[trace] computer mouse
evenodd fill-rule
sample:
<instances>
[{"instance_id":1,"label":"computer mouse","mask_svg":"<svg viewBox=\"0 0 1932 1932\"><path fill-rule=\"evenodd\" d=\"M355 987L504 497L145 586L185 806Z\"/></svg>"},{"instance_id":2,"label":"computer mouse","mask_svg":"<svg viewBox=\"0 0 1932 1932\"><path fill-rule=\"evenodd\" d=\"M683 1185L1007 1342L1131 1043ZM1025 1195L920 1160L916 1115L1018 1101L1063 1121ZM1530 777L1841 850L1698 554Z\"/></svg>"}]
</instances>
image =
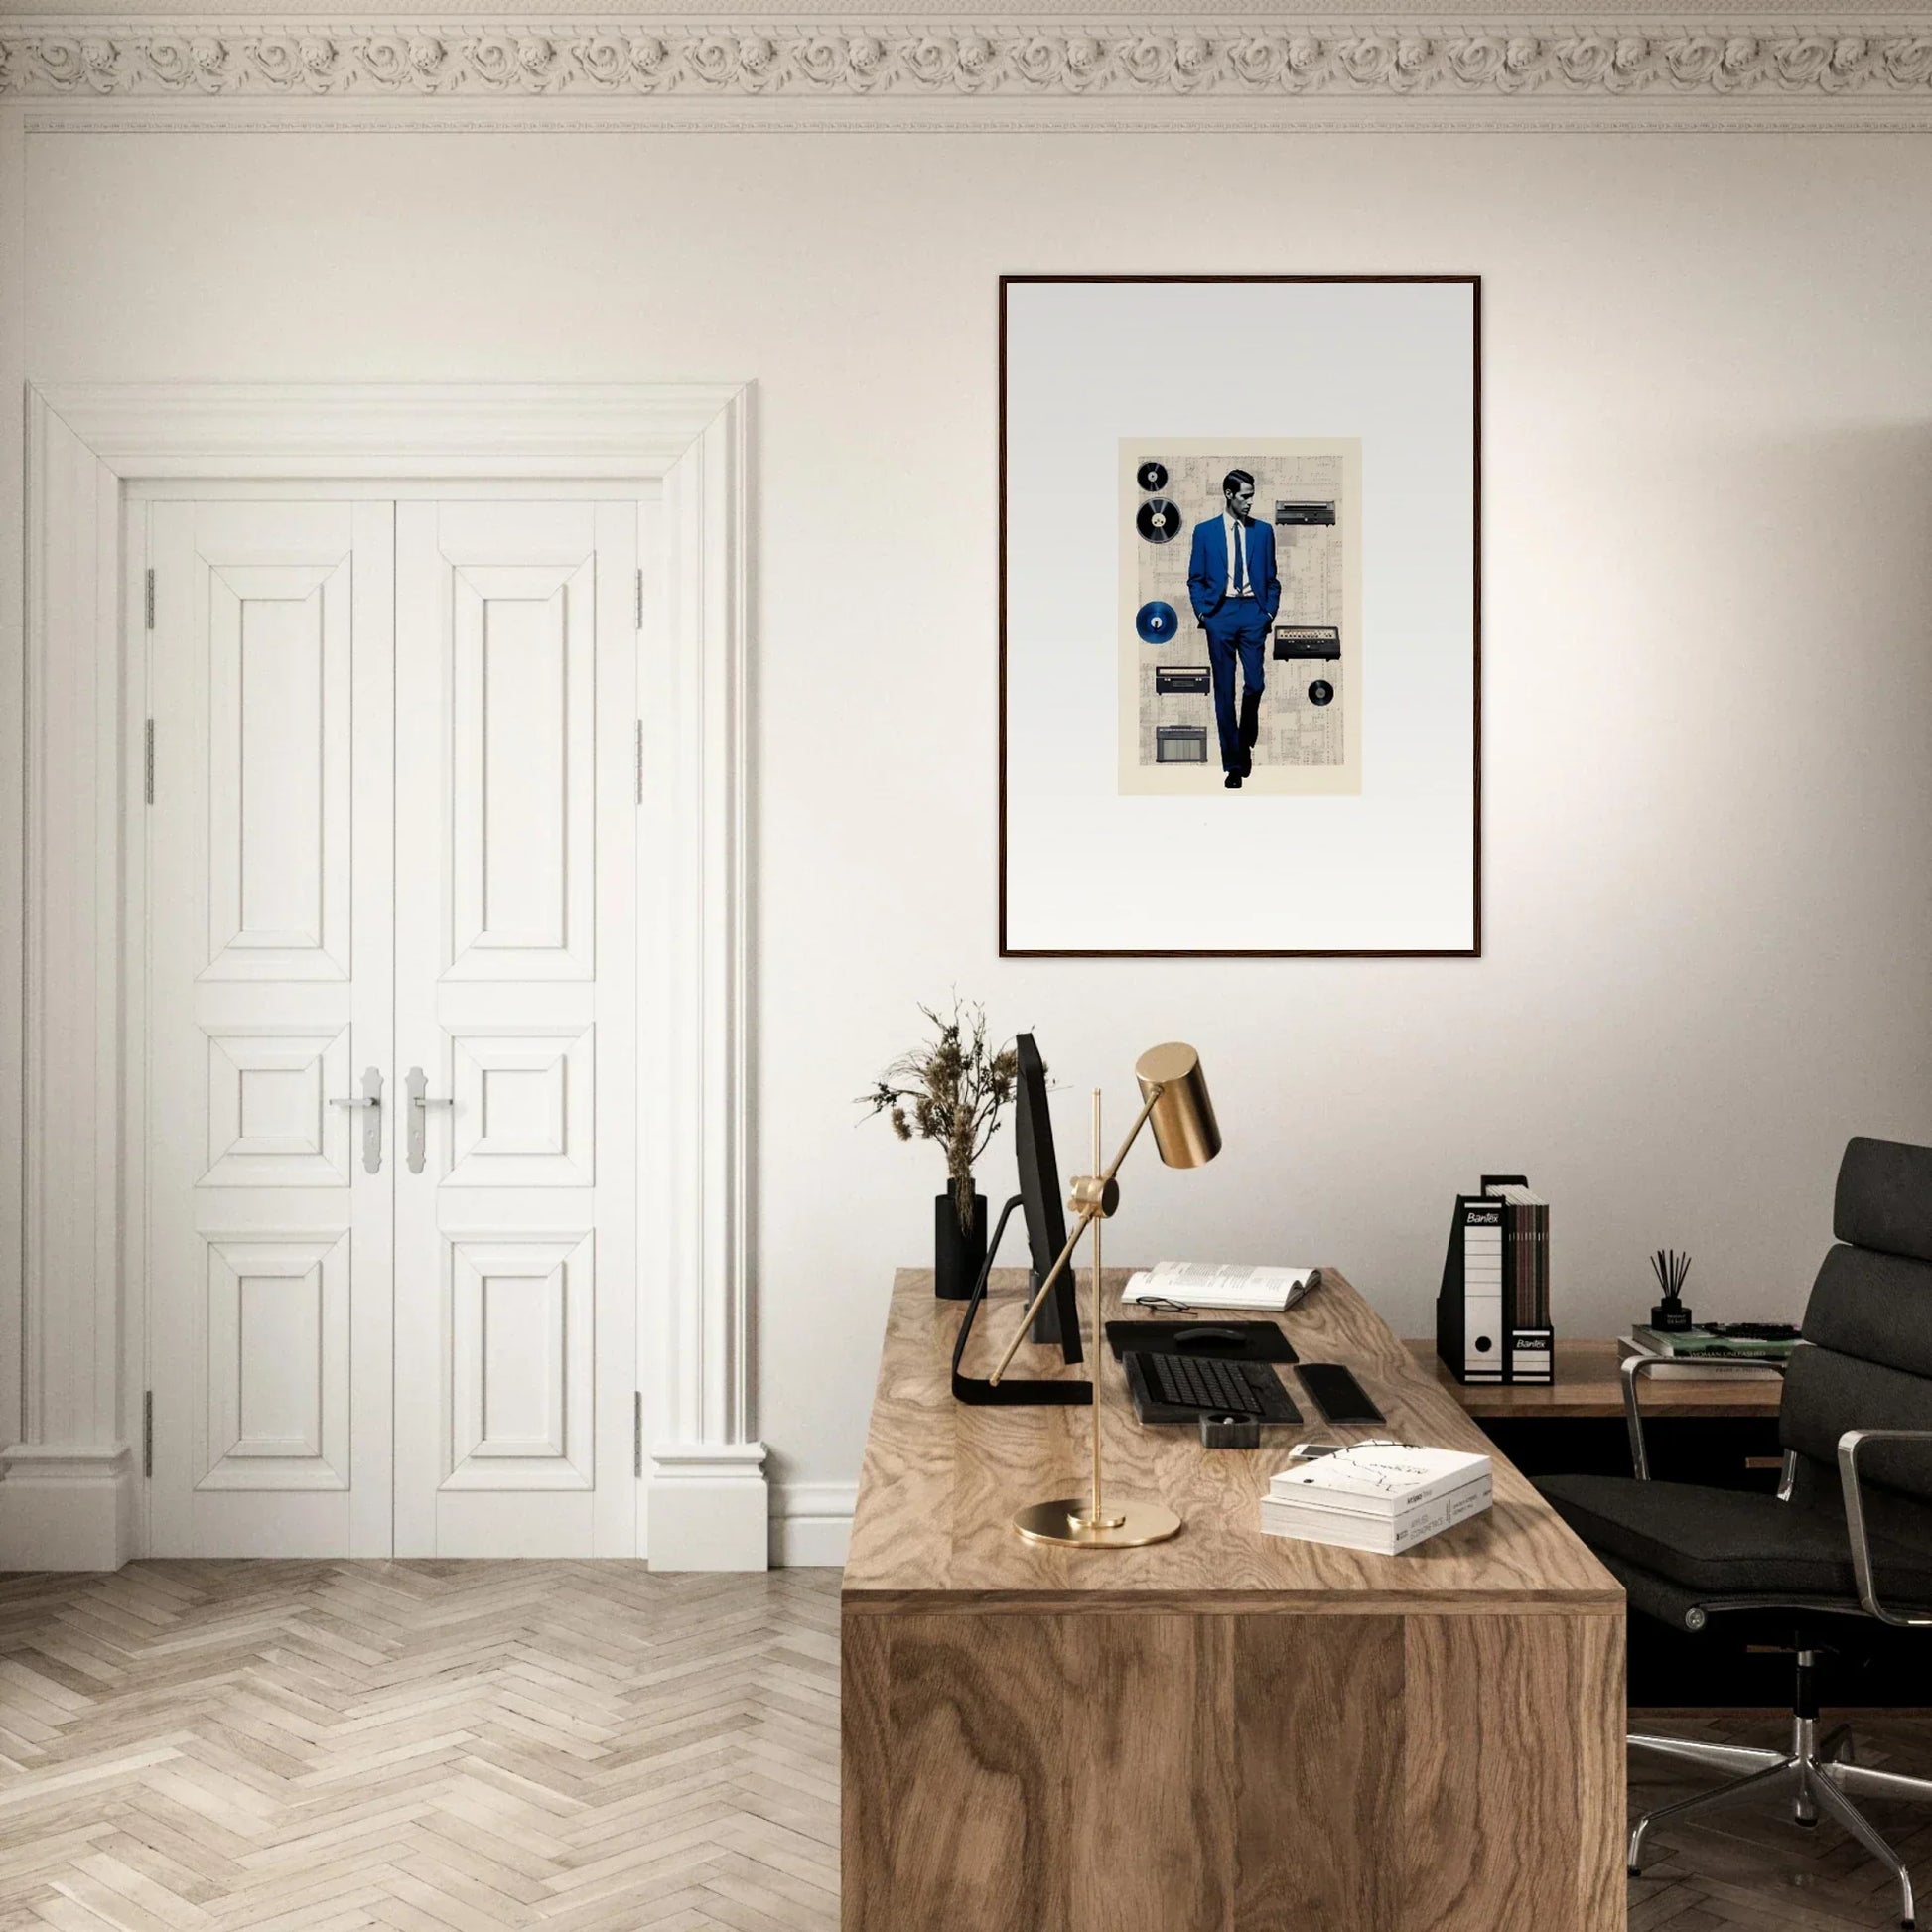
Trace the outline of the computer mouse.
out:
<instances>
[{"instance_id":1,"label":"computer mouse","mask_svg":"<svg viewBox=\"0 0 1932 1932\"><path fill-rule=\"evenodd\" d=\"M1175 1348L1183 1350L1205 1350L1232 1344L1237 1347L1245 1346L1245 1337L1240 1329L1227 1326L1204 1325L1182 1328L1175 1331L1173 1338Z\"/></svg>"}]
</instances>

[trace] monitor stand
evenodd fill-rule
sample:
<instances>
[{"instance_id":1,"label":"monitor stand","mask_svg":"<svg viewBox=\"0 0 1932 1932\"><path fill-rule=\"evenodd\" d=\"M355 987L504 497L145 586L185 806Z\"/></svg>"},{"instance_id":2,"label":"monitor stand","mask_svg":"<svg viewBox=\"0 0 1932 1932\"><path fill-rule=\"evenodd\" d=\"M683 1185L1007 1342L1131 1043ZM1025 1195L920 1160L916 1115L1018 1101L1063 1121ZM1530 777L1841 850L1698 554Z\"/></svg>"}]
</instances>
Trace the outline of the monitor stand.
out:
<instances>
[{"instance_id":1,"label":"monitor stand","mask_svg":"<svg viewBox=\"0 0 1932 1932\"><path fill-rule=\"evenodd\" d=\"M1017 1194L1005 1203L988 1249L988 1255L964 1309L952 1358L951 1389L959 1402L979 1406L1027 1406L1031 1405L1089 1406L1094 1398L1090 1381L1041 1381L1006 1376L997 1385L986 1379L964 1375L960 1366L972 1331L975 1317L985 1298L988 1282L1008 1220L1024 1199ZM1071 1322L1077 1338L1077 1311L1072 1301L1072 1271L1069 1267L1030 1332L1032 1339L1060 1342L1062 1317ZM1042 1337L1039 1326L1051 1316L1052 1334ZM1037 1294L1037 1276L1030 1276L1031 1294Z\"/></svg>"},{"instance_id":2,"label":"monitor stand","mask_svg":"<svg viewBox=\"0 0 1932 1932\"><path fill-rule=\"evenodd\" d=\"M1044 1345L1058 1345L1062 1338L1062 1296L1057 1287L1055 1294L1042 1304L1032 1324L1029 1338L1035 1343ZM1037 1270L1031 1270L1028 1291L1030 1301L1038 1291L1041 1278ZM1073 1274L1070 1267L1063 1278L1062 1287L1072 1285Z\"/></svg>"}]
</instances>

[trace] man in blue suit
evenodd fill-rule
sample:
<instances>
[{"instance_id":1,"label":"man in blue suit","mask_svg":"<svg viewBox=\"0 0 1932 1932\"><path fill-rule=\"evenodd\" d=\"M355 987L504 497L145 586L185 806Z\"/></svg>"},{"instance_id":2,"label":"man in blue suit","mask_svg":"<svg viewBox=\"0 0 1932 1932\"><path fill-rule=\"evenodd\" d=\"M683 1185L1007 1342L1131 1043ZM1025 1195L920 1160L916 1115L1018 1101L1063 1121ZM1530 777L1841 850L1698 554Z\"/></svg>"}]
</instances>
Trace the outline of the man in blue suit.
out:
<instances>
[{"instance_id":1,"label":"man in blue suit","mask_svg":"<svg viewBox=\"0 0 1932 1932\"><path fill-rule=\"evenodd\" d=\"M1250 518L1256 481L1248 472L1235 468L1223 478L1224 513L1198 523L1193 529L1188 581L1191 606L1207 636L1225 788L1238 789L1252 767L1252 748L1258 735L1259 702L1265 687L1265 644L1279 605L1280 590L1272 525ZM1236 694L1237 659L1243 686L1237 718Z\"/></svg>"}]
</instances>

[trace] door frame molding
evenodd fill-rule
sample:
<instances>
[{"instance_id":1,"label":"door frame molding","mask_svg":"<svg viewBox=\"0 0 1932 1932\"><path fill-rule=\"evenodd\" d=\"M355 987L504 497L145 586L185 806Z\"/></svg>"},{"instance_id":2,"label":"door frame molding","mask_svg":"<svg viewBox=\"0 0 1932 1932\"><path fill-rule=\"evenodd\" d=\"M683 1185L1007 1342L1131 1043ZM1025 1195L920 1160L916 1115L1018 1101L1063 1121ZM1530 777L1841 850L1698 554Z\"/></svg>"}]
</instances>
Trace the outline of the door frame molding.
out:
<instances>
[{"instance_id":1,"label":"door frame molding","mask_svg":"<svg viewBox=\"0 0 1932 1932\"><path fill-rule=\"evenodd\" d=\"M123 705L141 621L139 563L124 540L123 484L156 480L656 480L662 489L662 633L640 632L639 651L656 656L658 704L647 718L639 892L655 918L639 953L639 1270L638 1374L646 1421L638 1538L656 1568L764 1568L769 1540L764 1450L753 1432L749 1186L748 656L751 383L690 384L28 384L26 395L23 1283L0 1307L0 1360L19 1360L18 1407L0 1382L0 1568L112 1569L140 1551L139 1466L145 1345L141 1264L138 1003L145 744Z\"/></svg>"}]
</instances>

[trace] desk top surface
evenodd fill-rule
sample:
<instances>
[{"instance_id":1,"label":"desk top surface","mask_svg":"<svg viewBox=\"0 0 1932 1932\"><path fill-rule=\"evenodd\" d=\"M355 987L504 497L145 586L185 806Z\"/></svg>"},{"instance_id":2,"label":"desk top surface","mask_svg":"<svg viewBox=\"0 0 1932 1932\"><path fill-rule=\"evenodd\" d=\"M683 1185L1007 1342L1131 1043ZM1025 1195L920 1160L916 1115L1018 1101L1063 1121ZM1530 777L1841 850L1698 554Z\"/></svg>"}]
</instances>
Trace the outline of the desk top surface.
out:
<instances>
[{"instance_id":1,"label":"desk top surface","mask_svg":"<svg viewBox=\"0 0 1932 1932\"><path fill-rule=\"evenodd\" d=\"M1598 1611L1621 1608L1622 1589L1340 1274L1324 1268L1323 1286L1279 1320L1303 1361L1344 1361L1390 1420L1374 1429L1332 1429L1320 1423L1291 1370L1285 1379L1310 1425L1268 1431L1260 1450L1206 1450L1190 1429L1140 1426L1119 1365L1106 1349L1101 1403L1104 1480L1115 1494L1163 1500L1182 1517L1182 1532L1168 1543L1130 1551L1075 1550L1027 1543L1009 1527L1012 1513L1029 1502L1083 1492L1090 1468L1087 1407L971 1407L951 1396L949 1357L965 1304L935 1301L928 1270L900 1270L896 1277L844 1583L846 1609L1281 1609L1386 1612L1414 1609ZM1495 1469L1492 1509L1395 1558L1263 1535L1258 1501L1298 1441L1360 1440L1375 1435L1491 1454ZM1023 1312L1024 1271L997 1270L964 1366L978 1376L991 1371ZM1029 1346L1015 1359L1015 1374L1085 1380L1050 1351ZM1102 1318L1116 1316L1127 1270L1107 1270ZM1082 1269L1079 1300L1085 1328L1090 1291Z\"/></svg>"},{"instance_id":2,"label":"desk top surface","mask_svg":"<svg viewBox=\"0 0 1932 1932\"><path fill-rule=\"evenodd\" d=\"M1612 1339L1582 1338L1567 1341L1560 1338L1555 1345L1555 1381L1549 1386L1459 1385L1438 1358L1434 1340L1412 1339L1406 1343L1421 1365L1469 1415L1479 1418L1621 1419L1624 1414L1618 1343ZM1681 1379L1652 1373L1643 1379L1640 1394L1644 1417L1717 1418L1773 1418L1778 1414L1782 1382L1735 1374Z\"/></svg>"}]
</instances>

